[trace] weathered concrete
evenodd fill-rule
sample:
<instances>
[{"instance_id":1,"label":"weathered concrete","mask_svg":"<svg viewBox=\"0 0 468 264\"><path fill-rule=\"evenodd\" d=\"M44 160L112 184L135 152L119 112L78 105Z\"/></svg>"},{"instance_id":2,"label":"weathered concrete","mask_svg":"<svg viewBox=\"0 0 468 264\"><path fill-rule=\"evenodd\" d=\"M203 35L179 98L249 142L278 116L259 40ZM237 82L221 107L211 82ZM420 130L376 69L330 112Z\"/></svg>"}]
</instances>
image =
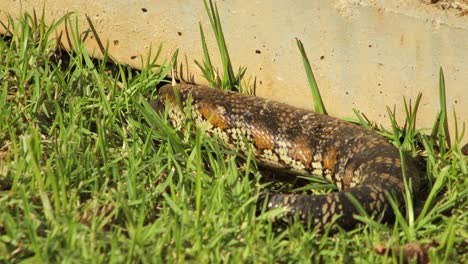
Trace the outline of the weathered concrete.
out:
<instances>
[{"instance_id":1,"label":"weathered concrete","mask_svg":"<svg viewBox=\"0 0 468 264\"><path fill-rule=\"evenodd\" d=\"M402 96L414 100L419 92L423 93L418 126L423 127L431 126L438 110L438 75L440 65L444 68L447 91L447 102L450 110L456 109L459 125L468 119L468 15L455 8L448 10L419 1L372 1L340 0L318 1L238 1L219 1L218 5L231 57L235 67L246 66L248 70L247 74L257 78L257 95L285 102L299 107L312 108L312 99L295 38L301 39L305 46L328 110L334 116L353 116L352 108L359 109L372 119L388 127L389 123L385 105L396 105L399 118L403 117ZM163 57L170 58L176 47L180 49L179 61L189 62L179 76L186 79L189 74L198 83L205 83L193 61L203 59L198 23L203 24L216 66L220 64L216 47L202 1L185 1L181 0L161 1L138 0L130 1L48 0L46 4L46 18L56 20L70 10L75 12L83 33L90 27L86 15L104 44L109 43L109 52L118 61L140 68L151 46L155 51L159 45L163 44ZM21 1L3 0L0 4L0 20L8 13L15 17L19 15ZM23 10L41 12L43 4L42 0L23 1ZM87 49L95 55L99 55L95 39L90 34L86 40ZM453 119L450 115L449 120L453 131Z\"/></svg>"}]
</instances>

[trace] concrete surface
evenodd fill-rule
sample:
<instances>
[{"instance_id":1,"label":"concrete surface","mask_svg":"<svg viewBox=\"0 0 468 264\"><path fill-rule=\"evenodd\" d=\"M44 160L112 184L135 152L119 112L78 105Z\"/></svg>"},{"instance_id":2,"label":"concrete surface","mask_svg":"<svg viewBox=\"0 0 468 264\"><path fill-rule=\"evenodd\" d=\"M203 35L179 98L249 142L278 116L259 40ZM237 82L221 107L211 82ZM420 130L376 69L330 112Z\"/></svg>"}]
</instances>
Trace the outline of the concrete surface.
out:
<instances>
[{"instance_id":1,"label":"concrete surface","mask_svg":"<svg viewBox=\"0 0 468 264\"><path fill-rule=\"evenodd\" d=\"M372 120L389 127L389 122L385 106L397 106L398 117L403 117L403 96L414 100L420 91L423 95L418 120L419 127L430 127L438 111L438 75L440 65L444 69L447 91L447 104L451 114L453 107L457 113L459 126L468 120L468 23L468 16L464 8L468 0L444 1L429 5L426 0L398 1L360 0L294 1L255 1L234 0L217 2L232 61L236 70L238 66L247 66L247 76L257 77L257 95L284 102L296 106L312 109L312 99L295 38L301 39L309 57L328 111L335 116L353 116L352 109L357 108ZM180 49L179 60L184 62L183 72L177 73L180 78L187 79L190 75L196 83L205 83L193 61L203 58L198 25L199 21L203 25L215 64L220 66L217 49L202 1L166 0L157 1L145 0L104 0L100 1L80 0L50 0L45 3L47 20L56 20L67 12L76 12L82 35L89 29L89 21L93 24L100 39L104 44L109 43L110 54L118 61L139 68L148 53L148 48L163 45L163 57L170 58L176 47ZM20 0L2 0L0 4L0 19L4 21L6 13L16 17L20 14ZM44 0L24 0L22 6L23 10L41 12ZM89 51L99 58L100 53L94 37L88 34L86 44ZM450 114L449 121L453 132L453 118ZM468 142L468 134L463 141Z\"/></svg>"}]
</instances>

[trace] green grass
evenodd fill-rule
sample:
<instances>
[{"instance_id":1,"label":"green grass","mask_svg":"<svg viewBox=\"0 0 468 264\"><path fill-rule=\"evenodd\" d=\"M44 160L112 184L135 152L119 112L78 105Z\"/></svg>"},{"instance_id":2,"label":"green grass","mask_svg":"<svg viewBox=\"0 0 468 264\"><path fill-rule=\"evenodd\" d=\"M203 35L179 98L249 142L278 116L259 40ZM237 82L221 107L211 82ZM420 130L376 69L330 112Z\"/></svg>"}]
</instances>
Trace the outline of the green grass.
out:
<instances>
[{"instance_id":1,"label":"green grass","mask_svg":"<svg viewBox=\"0 0 468 264\"><path fill-rule=\"evenodd\" d=\"M414 127L419 98L414 105L404 102L403 106L408 117L405 125L396 125L391 110L392 131L378 130L404 151L425 156L430 183L428 196L419 216L412 212L402 213L393 224L383 225L365 217L359 217L365 224L347 232L342 230L332 234L308 230L298 223L277 227L270 220L282 212L274 211L256 216L256 202L259 192L267 188L261 179L251 154L243 164L239 164L235 153L222 148L216 139L208 137L187 120L185 133L178 132L150 109L147 100L155 97L157 85L163 82L173 65L159 57L160 48L139 72L127 67L108 63L108 58L98 61L90 59L77 35L71 35L77 52L60 54L54 41L49 39L55 26L47 27L32 16L24 15L19 22L10 20L11 36L0 37L0 262L13 263L70 262L81 263L98 262L164 263L183 262L320 262L399 263L397 256L380 257L373 250L376 245L397 246L412 242L426 243L436 239L440 246L429 250L432 263L467 262L467 251L467 157L462 155L459 143L463 129L448 143L446 131L447 112L443 95L445 88L441 72L441 113L437 118L430 136ZM206 48L204 66L208 77L219 86L242 89L243 67L234 75L228 56L223 63L223 75L218 75L206 57L210 49ZM216 37L223 38L217 8L211 4L205 6L211 14ZM78 32L73 18L61 20L56 23L69 23L68 27ZM376 127L360 115L359 121L370 128ZM226 43L219 41L222 54L227 55ZM310 188L324 186L319 182Z\"/></svg>"}]
</instances>

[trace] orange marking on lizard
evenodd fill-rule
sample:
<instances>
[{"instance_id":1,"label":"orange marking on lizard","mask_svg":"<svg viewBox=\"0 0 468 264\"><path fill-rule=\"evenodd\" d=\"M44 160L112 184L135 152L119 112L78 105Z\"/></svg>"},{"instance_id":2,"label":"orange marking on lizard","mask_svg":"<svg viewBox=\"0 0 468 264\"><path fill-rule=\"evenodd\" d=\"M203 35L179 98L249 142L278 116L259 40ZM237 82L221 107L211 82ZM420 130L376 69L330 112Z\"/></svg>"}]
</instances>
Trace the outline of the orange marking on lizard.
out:
<instances>
[{"instance_id":1,"label":"orange marking on lizard","mask_svg":"<svg viewBox=\"0 0 468 264\"><path fill-rule=\"evenodd\" d=\"M202 101L202 102L199 103L199 111L205 119L210 121L211 124L224 130L228 128L228 123L225 117L216 112L216 110L210 105Z\"/></svg>"},{"instance_id":2,"label":"orange marking on lizard","mask_svg":"<svg viewBox=\"0 0 468 264\"><path fill-rule=\"evenodd\" d=\"M344 190L350 188L351 182L354 176L354 172L351 170L346 170L344 175L342 179L343 189Z\"/></svg>"},{"instance_id":3,"label":"orange marking on lizard","mask_svg":"<svg viewBox=\"0 0 468 264\"><path fill-rule=\"evenodd\" d=\"M171 105L176 106L178 105L174 94L173 92L169 92L169 93L165 90L163 91L161 91L160 96L161 99L160 100L164 102L165 101L169 101Z\"/></svg>"},{"instance_id":4,"label":"orange marking on lizard","mask_svg":"<svg viewBox=\"0 0 468 264\"><path fill-rule=\"evenodd\" d=\"M303 135L299 136L294 139L294 146L296 146L289 151L289 155L295 159L296 160L301 162L305 167L308 170L312 169L313 152L311 147L308 141L307 142L307 137Z\"/></svg>"},{"instance_id":5,"label":"orange marking on lizard","mask_svg":"<svg viewBox=\"0 0 468 264\"><path fill-rule=\"evenodd\" d=\"M337 161L336 159L337 155L337 152L334 146L331 146L327 148L323 155L323 165L324 169L329 169L331 172L332 175Z\"/></svg>"},{"instance_id":6,"label":"orange marking on lizard","mask_svg":"<svg viewBox=\"0 0 468 264\"><path fill-rule=\"evenodd\" d=\"M255 146L257 154L260 153L261 150L270 149L268 150L273 150L274 148L274 142L270 136L262 133L253 133L253 142Z\"/></svg>"}]
</instances>

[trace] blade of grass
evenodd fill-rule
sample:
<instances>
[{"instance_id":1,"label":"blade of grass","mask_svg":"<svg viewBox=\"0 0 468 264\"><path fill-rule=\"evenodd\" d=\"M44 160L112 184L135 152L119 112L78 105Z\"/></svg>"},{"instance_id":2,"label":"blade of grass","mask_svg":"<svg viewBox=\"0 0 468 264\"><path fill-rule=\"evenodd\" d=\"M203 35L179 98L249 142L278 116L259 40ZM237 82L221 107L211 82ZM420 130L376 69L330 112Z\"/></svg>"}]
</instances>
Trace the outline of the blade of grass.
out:
<instances>
[{"instance_id":1,"label":"blade of grass","mask_svg":"<svg viewBox=\"0 0 468 264\"><path fill-rule=\"evenodd\" d=\"M200 22L199 24L200 36L202 44L203 52L204 56L203 65L202 65L197 61L195 60L196 65L200 68L205 79L209 82L211 86L215 87L219 87L220 86L220 82L218 78L216 76L214 68L211 62L211 60L206 42L206 40L203 29L203 28Z\"/></svg>"},{"instance_id":2,"label":"blade of grass","mask_svg":"<svg viewBox=\"0 0 468 264\"><path fill-rule=\"evenodd\" d=\"M416 127L417 114L419 107L420 102L422 97L422 93L419 93L414 104L414 108L413 106L412 108L411 99L408 105L406 99L407 98L403 98L406 117L405 122L405 127L404 129L405 133L405 137L402 145L405 149L409 149L413 150L415 149L414 142L416 141L418 133Z\"/></svg>"},{"instance_id":3,"label":"blade of grass","mask_svg":"<svg viewBox=\"0 0 468 264\"><path fill-rule=\"evenodd\" d=\"M326 115L328 114L326 110L319 91L311 66L302 43L299 39L296 38L296 42L302 57L303 62L306 73L310 87L312 92L314 103L314 108L315 112Z\"/></svg>"},{"instance_id":4,"label":"blade of grass","mask_svg":"<svg viewBox=\"0 0 468 264\"><path fill-rule=\"evenodd\" d=\"M414 213L412 192L412 185L410 181L406 172L406 159L401 146L398 125L396 121L395 113L391 111L392 110L387 106L387 111L389 115L391 123L394 139L395 144L399 151L403 178L405 190L404 196L408 225L411 226L414 224Z\"/></svg>"},{"instance_id":5,"label":"blade of grass","mask_svg":"<svg viewBox=\"0 0 468 264\"><path fill-rule=\"evenodd\" d=\"M438 141L439 149L442 156L444 155L451 146L450 141L450 137L448 129L446 102L445 81L442 67L440 67L439 76L439 101L441 109L439 113L432 131L431 136Z\"/></svg>"},{"instance_id":6,"label":"blade of grass","mask_svg":"<svg viewBox=\"0 0 468 264\"><path fill-rule=\"evenodd\" d=\"M221 24L221 21L216 3L213 4L213 1L209 0L209 7L206 0L204 0L204 4L211 24L215 35L223 66L223 80L222 84L224 89L229 88L235 87L239 85L239 80L236 80L233 71L231 61L227 47Z\"/></svg>"},{"instance_id":7,"label":"blade of grass","mask_svg":"<svg viewBox=\"0 0 468 264\"><path fill-rule=\"evenodd\" d=\"M417 225L419 222L421 227L424 227L424 223L426 219L425 219L427 215L437 196L439 194L447 179L448 173L448 166L441 171L441 172L436 179L425 202L422 210L416 220L415 221Z\"/></svg>"}]
</instances>

